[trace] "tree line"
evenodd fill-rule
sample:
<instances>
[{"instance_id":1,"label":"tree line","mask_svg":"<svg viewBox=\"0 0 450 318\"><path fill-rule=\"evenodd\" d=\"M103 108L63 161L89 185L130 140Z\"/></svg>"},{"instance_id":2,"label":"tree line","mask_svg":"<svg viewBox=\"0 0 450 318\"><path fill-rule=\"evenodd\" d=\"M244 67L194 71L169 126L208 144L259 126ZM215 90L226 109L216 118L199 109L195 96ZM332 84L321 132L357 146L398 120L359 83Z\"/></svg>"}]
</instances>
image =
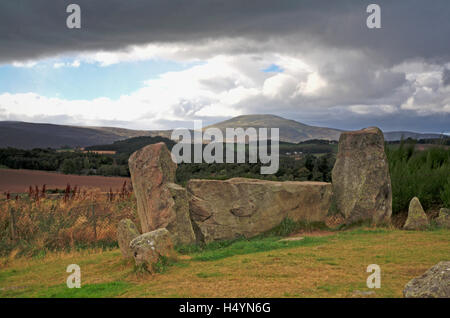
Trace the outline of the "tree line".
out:
<instances>
[{"instance_id":1,"label":"tree line","mask_svg":"<svg viewBox=\"0 0 450 318\"><path fill-rule=\"evenodd\" d=\"M26 150L11 148L0 149L0 165L13 169L27 169L32 170L55 171L61 172L67 174L92 175L115 176L129 176L129 172L128 168L127 159L121 156L114 156L97 154L92 152L85 152L77 150L71 151L58 151L54 149L38 149Z\"/></svg>"}]
</instances>

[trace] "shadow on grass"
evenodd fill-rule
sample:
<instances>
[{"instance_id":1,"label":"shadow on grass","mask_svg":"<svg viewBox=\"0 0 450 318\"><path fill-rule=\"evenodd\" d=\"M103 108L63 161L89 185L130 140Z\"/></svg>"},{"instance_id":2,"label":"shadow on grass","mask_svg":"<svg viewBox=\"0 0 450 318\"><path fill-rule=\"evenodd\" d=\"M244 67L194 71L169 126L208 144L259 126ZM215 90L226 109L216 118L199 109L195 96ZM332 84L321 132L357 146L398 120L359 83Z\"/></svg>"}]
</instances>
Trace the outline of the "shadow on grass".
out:
<instances>
[{"instance_id":1,"label":"shadow on grass","mask_svg":"<svg viewBox=\"0 0 450 318\"><path fill-rule=\"evenodd\" d=\"M323 244L328 241L328 237L305 237L301 240L295 241L281 241L279 240L297 231L304 230L309 231L318 229L322 230L328 228L322 223L316 223L294 222L286 218L280 225L258 236L248 239L242 237L231 240L220 241L203 244L198 244L179 246L175 247L180 254L187 254L191 255L193 260L202 261L210 261L217 260L237 255L242 255L279 249L302 246L311 246Z\"/></svg>"},{"instance_id":2,"label":"shadow on grass","mask_svg":"<svg viewBox=\"0 0 450 318\"><path fill-rule=\"evenodd\" d=\"M82 284L80 288L69 288L64 284L59 285L50 287L45 289L40 293L37 294L36 297L55 298L98 298L118 296L126 292L132 285L132 284L125 282L118 281L114 282L93 284Z\"/></svg>"}]
</instances>

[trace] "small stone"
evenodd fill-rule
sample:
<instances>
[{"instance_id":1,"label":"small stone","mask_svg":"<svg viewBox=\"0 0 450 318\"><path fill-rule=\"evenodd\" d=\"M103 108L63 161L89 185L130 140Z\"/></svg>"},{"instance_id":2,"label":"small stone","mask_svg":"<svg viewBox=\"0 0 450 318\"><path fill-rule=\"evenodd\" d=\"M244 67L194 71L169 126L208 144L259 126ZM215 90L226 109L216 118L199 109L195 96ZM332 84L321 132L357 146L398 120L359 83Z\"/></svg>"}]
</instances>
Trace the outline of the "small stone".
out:
<instances>
[{"instance_id":1,"label":"small stone","mask_svg":"<svg viewBox=\"0 0 450 318\"><path fill-rule=\"evenodd\" d=\"M279 242L290 241L299 241L304 239L304 237L291 237L287 238L279 240Z\"/></svg>"},{"instance_id":2,"label":"small stone","mask_svg":"<svg viewBox=\"0 0 450 318\"><path fill-rule=\"evenodd\" d=\"M436 222L438 226L445 228L450 228L450 209L445 208L441 208L439 214L438 218L436 218Z\"/></svg>"},{"instance_id":3,"label":"small stone","mask_svg":"<svg viewBox=\"0 0 450 318\"><path fill-rule=\"evenodd\" d=\"M408 217L403 227L404 229L409 230L418 230L425 229L429 224L428 219L426 215L418 198L414 197L410 202L408 213Z\"/></svg>"},{"instance_id":4,"label":"small stone","mask_svg":"<svg viewBox=\"0 0 450 318\"><path fill-rule=\"evenodd\" d=\"M173 244L170 233L167 229L163 228L151 232L145 233L137 237L131 241L130 246L131 250L133 251L133 255L135 262L138 266L143 264L147 265L147 269L152 270L154 264L155 264L159 261L161 257L173 258L175 255L173 248Z\"/></svg>"},{"instance_id":5,"label":"small stone","mask_svg":"<svg viewBox=\"0 0 450 318\"><path fill-rule=\"evenodd\" d=\"M129 245L132 240L140 235L138 229L134 223L129 219L124 219L119 222L117 228L117 235L119 247L122 253L123 257L127 259L133 257L133 253Z\"/></svg>"},{"instance_id":6,"label":"small stone","mask_svg":"<svg viewBox=\"0 0 450 318\"><path fill-rule=\"evenodd\" d=\"M353 291L353 293L354 296L364 297L371 296L376 294L375 291L364 291L357 290Z\"/></svg>"}]
</instances>

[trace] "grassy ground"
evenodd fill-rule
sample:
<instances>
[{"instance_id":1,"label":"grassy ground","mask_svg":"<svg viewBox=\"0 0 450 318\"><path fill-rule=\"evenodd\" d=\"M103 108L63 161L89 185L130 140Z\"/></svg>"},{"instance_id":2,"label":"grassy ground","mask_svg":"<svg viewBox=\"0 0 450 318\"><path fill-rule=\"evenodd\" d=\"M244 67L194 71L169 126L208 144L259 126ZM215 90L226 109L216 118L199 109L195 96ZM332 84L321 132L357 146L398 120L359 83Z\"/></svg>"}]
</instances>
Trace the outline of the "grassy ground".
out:
<instances>
[{"instance_id":1,"label":"grassy ground","mask_svg":"<svg viewBox=\"0 0 450 318\"><path fill-rule=\"evenodd\" d=\"M357 291L376 291L369 297L401 297L404 285L411 279L421 274L437 262L450 259L450 230L440 230L415 232L381 229L355 229L343 232L329 232L321 235L313 234L300 241L278 242L279 238L273 237L209 246L206 250L185 249L177 262L165 268L162 273L152 275L140 273L135 270L131 261L124 261L118 249L108 251L88 250L66 254L51 253L39 259L15 258L0 258L0 297L359 297ZM82 289L68 289L65 282L67 278L66 267L73 262L81 267ZM381 268L381 289L369 290L366 286L366 280L370 273L365 273L368 264L378 264Z\"/></svg>"}]
</instances>

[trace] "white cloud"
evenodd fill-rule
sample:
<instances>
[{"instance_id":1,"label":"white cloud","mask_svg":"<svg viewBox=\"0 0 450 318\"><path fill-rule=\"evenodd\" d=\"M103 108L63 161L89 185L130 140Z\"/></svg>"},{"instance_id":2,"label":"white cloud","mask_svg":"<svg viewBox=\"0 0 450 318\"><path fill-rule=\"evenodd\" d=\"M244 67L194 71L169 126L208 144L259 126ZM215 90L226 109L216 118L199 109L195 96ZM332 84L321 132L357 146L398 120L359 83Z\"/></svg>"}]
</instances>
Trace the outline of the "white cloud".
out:
<instances>
[{"instance_id":1,"label":"white cloud","mask_svg":"<svg viewBox=\"0 0 450 318\"><path fill-rule=\"evenodd\" d=\"M37 65L38 63L38 61L26 61L24 62L14 62L11 64L15 67L22 68L31 68Z\"/></svg>"},{"instance_id":2,"label":"white cloud","mask_svg":"<svg viewBox=\"0 0 450 318\"><path fill-rule=\"evenodd\" d=\"M302 95L311 96L318 95L321 89L325 88L327 85L326 81L316 72L312 72L314 73L309 74L307 79L306 82L300 83L299 87L298 88L298 94Z\"/></svg>"},{"instance_id":3,"label":"white cloud","mask_svg":"<svg viewBox=\"0 0 450 318\"><path fill-rule=\"evenodd\" d=\"M78 60L74 60L72 63L66 62L68 63L61 62L57 62L53 64L53 68L57 68L56 69L64 67L69 67L78 68L81 64L82 63Z\"/></svg>"},{"instance_id":4,"label":"white cloud","mask_svg":"<svg viewBox=\"0 0 450 318\"><path fill-rule=\"evenodd\" d=\"M286 74L280 73L266 79L263 86L262 91L263 95L271 98L275 98L292 97L297 87L298 81L294 76Z\"/></svg>"},{"instance_id":5,"label":"white cloud","mask_svg":"<svg viewBox=\"0 0 450 318\"><path fill-rule=\"evenodd\" d=\"M65 63L57 62L58 63L54 63L53 66L56 70L57 69L65 66L66 65Z\"/></svg>"},{"instance_id":6,"label":"white cloud","mask_svg":"<svg viewBox=\"0 0 450 318\"><path fill-rule=\"evenodd\" d=\"M169 45L150 45L130 48L117 52L100 52L93 54L82 54L75 57L72 62L54 62L53 67L79 67L81 63L98 63L102 66L129 61L137 61L162 58L177 61L199 61L196 65L181 71L164 73L157 78L146 81L144 87L117 99L104 97L91 100L68 100L61 98L49 98L32 93L22 94L0 94L0 108L5 109L0 114L0 119L21 118L58 118L68 116L77 122L93 125L101 125L106 122L122 122L133 128L153 129L175 128L167 122L179 122L202 118L230 117L250 113L301 113L303 117L316 118L326 116L334 109L339 109L341 116L353 115L372 116L401 115L402 111L414 112L419 116L433 114L450 114L450 86L443 86L442 79L443 66L428 64L422 61L411 61L386 69L370 64L370 59L359 52L337 50L325 53L313 49L304 54L281 53L270 50L258 53L258 48L253 48L250 53L237 50L251 47L253 43L231 42L226 41L211 41L209 46ZM266 73L262 71L274 63L284 71L276 73ZM216 54L225 46L230 53Z\"/></svg>"}]
</instances>

